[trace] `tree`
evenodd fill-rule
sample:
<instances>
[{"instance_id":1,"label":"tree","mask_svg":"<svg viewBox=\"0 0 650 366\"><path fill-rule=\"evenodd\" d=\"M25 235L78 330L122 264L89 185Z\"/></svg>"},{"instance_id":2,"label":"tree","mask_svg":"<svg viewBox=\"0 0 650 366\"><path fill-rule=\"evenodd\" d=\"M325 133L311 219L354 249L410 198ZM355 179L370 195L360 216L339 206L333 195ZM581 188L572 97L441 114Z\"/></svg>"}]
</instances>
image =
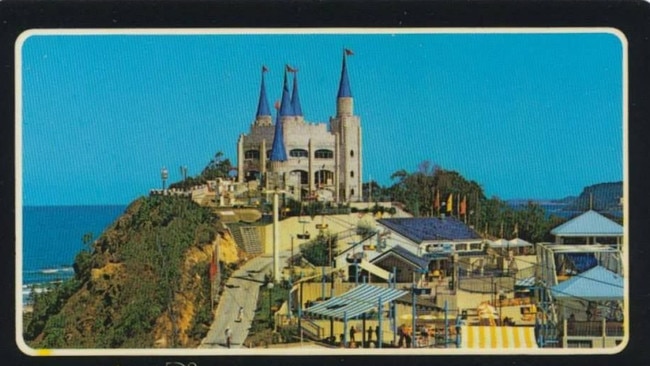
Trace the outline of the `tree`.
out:
<instances>
[{"instance_id":1,"label":"tree","mask_svg":"<svg viewBox=\"0 0 650 366\"><path fill-rule=\"evenodd\" d=\"M227 178L229 174L233 167L229 159L224 159L222 151L218 151L201 173L201 177L207 180L212 180L218 178Z\"/></svg>"}]
</instances>

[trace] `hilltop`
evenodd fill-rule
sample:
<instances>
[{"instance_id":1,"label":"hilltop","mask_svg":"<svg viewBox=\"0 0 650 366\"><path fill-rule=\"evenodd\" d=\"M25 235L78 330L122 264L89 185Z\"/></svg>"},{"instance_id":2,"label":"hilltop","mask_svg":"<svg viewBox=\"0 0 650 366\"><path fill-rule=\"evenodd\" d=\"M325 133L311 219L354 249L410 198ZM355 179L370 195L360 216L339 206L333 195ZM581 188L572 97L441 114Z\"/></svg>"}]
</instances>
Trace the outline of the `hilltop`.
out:
<instances>
[{"instance_id":1,"label":"hilltop","mask_svg":"<svg viewBox=\"0 0 650 366\"><path fill-rule=\"evenodd\" d=\"M35 295L34 312L25 324L24 337L27 343L34 348L122 348L195 347L206 333L212 318L211 314L209 269L215 243L219 243L222 274L226 278L242 257L233 240L210 209L199 206L190 200L181 198L152 196L135 200L125 211L87 250L78 254L74 262L75 278L55 286L51 292Z\"/></svg>"}]
</instances>

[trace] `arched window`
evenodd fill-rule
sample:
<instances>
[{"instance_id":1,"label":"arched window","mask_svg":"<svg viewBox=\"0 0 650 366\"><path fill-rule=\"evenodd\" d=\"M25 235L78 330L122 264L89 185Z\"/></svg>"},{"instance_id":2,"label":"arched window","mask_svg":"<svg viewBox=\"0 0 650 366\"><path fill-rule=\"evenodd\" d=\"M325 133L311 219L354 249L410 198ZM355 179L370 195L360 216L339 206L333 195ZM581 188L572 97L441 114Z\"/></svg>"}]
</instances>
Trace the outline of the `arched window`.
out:
<instances>
[{"instance_id":1,"label":"arched window","mask_svg":"<svg viewBox=\"0 0 650 366\"><path fill-rule=\"evenodd\" d=\"M302 157L308 157L308 151L304 149L293 149L291 150L290 151L290 156L293 157L301 158Z\"/></svg>"},{"instance_id":2,"label":"arched window","mask_svg":"<svg viewBox=\"0 0 650 366\"><path fill-rule=\"evenodd\" d=\"M333 157L333 152L332 150L324 149L320 149L315 151L315 158L318 159L332 159Z\"/></svg>"},{"instance_id":3,"label":"arched window","mask_svg":"<svg viewBox=\"0 0 650 366\"><path fill-rule=\"evenodd\" d=\"M245 159L259 159L260 154L258 150L249 150L245 151Z\"/></svg>"},{"instance_id":4,"label":"arched window","mask_svg":"<svg viewBox=\"0 0 650 366\"><path fill-rule=\"evenodd\" d=\"M354 152L352 149L350 152L350 157L354 157Z\"/></svg>"},{"instance_id":5,"label":"arched window","mask_svg":"<svg viewBox=\"0 0 650 366\"><path fill-rule=\"evenodd\" d=\"M266 159L270 159L271 154L272 150L270 149L266 151Z\"/></svg>"},{"instance_id":6,"label":"arched window","mask_svg":"<svg viewBox=\"0 0 650 366\"><path fill-rule=\"evenodd\" d=\"M350 192L350 196L353 196L355 193L354 189L351 189Z\"/></svg>"},{"instance_id":7,"label":"arched window","mask_svg":"<svg viewBox=\"0 0 650 366\"><path fill-rule=\"evenodd\" d=\"M350 177L353 178L354 178L354 171L350 171Z\"/></svg>"}]
</instances>

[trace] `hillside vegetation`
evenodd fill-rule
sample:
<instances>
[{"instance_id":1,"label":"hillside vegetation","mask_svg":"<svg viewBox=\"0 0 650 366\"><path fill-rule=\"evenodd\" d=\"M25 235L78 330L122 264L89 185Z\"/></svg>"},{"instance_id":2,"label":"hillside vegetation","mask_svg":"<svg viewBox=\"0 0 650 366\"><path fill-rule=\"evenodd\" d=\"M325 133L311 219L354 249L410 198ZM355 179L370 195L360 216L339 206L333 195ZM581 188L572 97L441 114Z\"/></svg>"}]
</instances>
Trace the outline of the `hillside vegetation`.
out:
<instances>
[{"instance_id":1,"label":"hillside vegetation","mask_svg":"<svg viewBox=\"0 0 650 366\"><path fill-rule=\"evenodd\" d=\"M78 254L74 263L75 277L55 287L52 291L42 294L35 294L34 311L24 328L24 339L33 348L122 348L195 347L206 333L212 318L211 314L209 269L215 243L220 242L221 270L224 277L229 275L240 256L233 241L221 227L216 216L209 210L186 199L170 197L146 197L134 201L120 218L85 251Z\"/></svg>"}]
</instances>

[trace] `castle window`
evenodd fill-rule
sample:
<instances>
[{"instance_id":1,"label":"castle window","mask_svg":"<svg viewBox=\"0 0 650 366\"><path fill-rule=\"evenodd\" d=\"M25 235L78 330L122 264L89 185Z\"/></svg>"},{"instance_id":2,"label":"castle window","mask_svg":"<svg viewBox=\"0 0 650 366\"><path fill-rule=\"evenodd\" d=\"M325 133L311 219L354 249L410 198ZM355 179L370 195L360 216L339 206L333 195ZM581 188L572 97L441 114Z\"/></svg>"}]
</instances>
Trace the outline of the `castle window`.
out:
<instances>
[{"instance_id":1,"label":"castle window","mask_svg":"<svg viewBox=\"0 0 650 366\"><path fill-rule=\"evenodd\" d=\"M350 157L354 157L354 152L352 149L350 152Z\"/></svg>"},{"instance_id":2,"label":"castle window","mask_svg":"<svg viewBox=\"0 0 650 366\"><path fill-rule=\"evenodd\" d=\"M333 152L334 151L325 149L315 150L315 158L318 159L332 159L333 157Z\"/></svg>"},{"instance_id":3,"label":"castle window","mask_svg":"<svg viewBox=\"0 0 650 366\"><path fill-rule=\"evenodd\" d=\"M266 151L266 159L270 159L271 154L272 150L270 149Z\"/></svg>"},{"instance_id":4,"label":"castle window","mask_svg":"<svg viewBox=\"0 0 650 366\"><path fill-rule=\"evenodd\" d=\"M350 192L350 196L353 196L355 193L354 189L351 189Z\"/></svg>"},{"instance_id":5,"label":"castle window","mask_svg":"<svg viewBox=\"0 0 650 366\"><path fill-rule=\"evenodd\" d=\"M354 171L350 171L350 177L353 178L354 178Z\"/></svg>"},{"instance_id":6,"label":"castle window","mask_svg":"<svg viewBox=\"0 0 650 366\"><path fill-rule=\"evenodd\" d=\"M248 150L246 151L245 152L245 159L259 159L260 155L259 151L257 150Z\"/></svg>"},{"instance_id":7,"label":"castle window","mask_svg":"<svg viewBox=\"0 0 650 366\"><path fill-rule=\"evenodd\" d=\"M293 157L301 158L302 157L308 157L308 151L303 149L293 149L291 150L290 151L290 156Z\"/></svg>"}]
</instances>

